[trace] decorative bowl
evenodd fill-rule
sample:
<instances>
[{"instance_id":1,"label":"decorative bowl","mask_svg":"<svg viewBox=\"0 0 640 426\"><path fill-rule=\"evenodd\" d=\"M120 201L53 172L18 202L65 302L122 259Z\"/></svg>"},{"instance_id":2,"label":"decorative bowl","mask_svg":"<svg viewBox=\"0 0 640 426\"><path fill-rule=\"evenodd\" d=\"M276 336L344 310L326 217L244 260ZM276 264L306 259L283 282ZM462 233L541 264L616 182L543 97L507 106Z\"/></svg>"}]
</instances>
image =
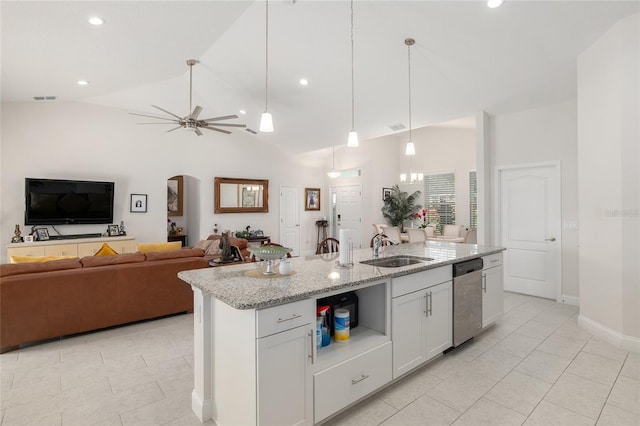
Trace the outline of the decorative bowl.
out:
<instances>
[{"instance_id":1,"label":"decorative bowl","mask_svg":"<svg viewBox=\"0 0 640 426\"><path fill-rule=\"evenodd\" d=\"M256 257L256 258L267 261L267 267L263 274L266 275L272 275L277 273L273 271L273 261L284 257L294 249L278 246L261 246L259 247L249 247L246 249Z\"/></svg>"}]
</instances>

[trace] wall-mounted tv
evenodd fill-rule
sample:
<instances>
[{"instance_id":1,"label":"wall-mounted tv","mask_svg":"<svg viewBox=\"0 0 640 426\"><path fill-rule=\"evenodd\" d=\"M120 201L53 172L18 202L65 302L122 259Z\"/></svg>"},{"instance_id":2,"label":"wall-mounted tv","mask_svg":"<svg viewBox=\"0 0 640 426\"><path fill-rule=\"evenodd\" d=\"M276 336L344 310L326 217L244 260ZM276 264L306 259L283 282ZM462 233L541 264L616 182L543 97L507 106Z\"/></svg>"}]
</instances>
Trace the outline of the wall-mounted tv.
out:
<instances>
[{"instance_id":1,"label":"wall-mounted tv","mask_svg":"<svg viewBox=\"0 0 640 426\"><path fill-rule=\"evenodd\" d=\"M25 225L87 224L98 224L113 223L114 183L110 182L66 180L53 179L25 178Z\"/></svg>"}]
</instances>

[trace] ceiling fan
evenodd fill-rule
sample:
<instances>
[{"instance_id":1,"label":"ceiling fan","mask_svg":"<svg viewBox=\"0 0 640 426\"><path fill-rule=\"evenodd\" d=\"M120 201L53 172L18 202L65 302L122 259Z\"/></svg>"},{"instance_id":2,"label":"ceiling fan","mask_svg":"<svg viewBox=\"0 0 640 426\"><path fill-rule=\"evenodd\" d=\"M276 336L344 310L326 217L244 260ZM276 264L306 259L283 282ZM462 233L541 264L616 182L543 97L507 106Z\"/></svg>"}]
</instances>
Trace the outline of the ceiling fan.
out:
<instances>
[{"instance_id":1,"label":"ceiling fan","mask_svg":"<svg viewBox=\"0 0 640 426\"><path fill-rule=\"evenodd\" d=\"M184 117L179 116L155 105L150 105L174 118L171 118L134 113L128 114L139 116L163 120L167 122L153 123L137 123L140 124L177 124L178 126L167 131L170 132L182 128L190 130L199 136L203 134L199 129L205 129L230 134L231 132L218 127L240 127L245 128L246 124L231 124L219 123L219 121L238 118L236 114L204 119L198 119L203 108L199 105L192 109L192 68L198 61L194 59L190 59L186 61L189 68L190 89L189 102L189 108L190 114Z\"/></svg>"}]
</instances>

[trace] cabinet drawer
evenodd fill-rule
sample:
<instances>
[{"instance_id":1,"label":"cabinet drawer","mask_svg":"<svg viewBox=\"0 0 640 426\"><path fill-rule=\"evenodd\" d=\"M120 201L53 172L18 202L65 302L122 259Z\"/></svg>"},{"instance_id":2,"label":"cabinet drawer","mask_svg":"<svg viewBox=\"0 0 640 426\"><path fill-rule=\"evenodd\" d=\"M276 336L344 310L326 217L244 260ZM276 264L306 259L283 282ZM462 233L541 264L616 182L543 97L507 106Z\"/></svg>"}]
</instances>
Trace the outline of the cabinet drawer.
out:
<instances>
[{"instance_id":1,"label":"cabinet drawer","mask_svg":"<svg viewBox=\"0 0 640 426\"><path fill-rule=\"evenodd\" d=\"M492 268L492 267L501 266L503 263L503 253L501 252L499 253L498 253L486 256L483 257L483 269Z\"/></svg>"},{"instance_id":2,"label":"cabinet drawer","mask_svg":"<svg viewBox=\"0 0 640 426\"><path fill-rule=\"evenodd\" d=\"M77 244L57 244L55 245L45 246L45 256L78 256Z\"/></svg>"},{"instance_id":3,"label":"cabinet drawer","mask_svg":"<svg viewBox=\"0 0 640 426\"><path fill-rule=\"evenodd\" d=\"M392 377L392 342L387 343L325 370L314 374L314 423L318 422L374 391L390 381Z\"/></svg>"},{"instance_id":4,"label":"cabinet drawer","mask_svg":"<svg viewBox=\"0 0 640 426\"><path fill-rule=\"evenodd\" d=\"M45 256L45 252L44 247L20 247L18 248L11 248L7 250L7 256L11 264L12 263L11 256Z\"/></svg>"},{"instance_id":5,"label":"cabinet drawer","mask_svg":"<svg viewBox=\"0 0 640 426\"><path fill-rule=\"evenodd\" d=\"M399 277L392 280L392 297L396 297L417 291L448 281L452 279L452 265L447 265L441 267L417 273Z\"/></svg>"},{"instance_id":6,"label":"cabinet drawer","mask_svg":"<svg viewBox=\"0 0 640 426\"><path fill-rule=\"evenodd\" d=\"M260 310L256 311L256 323L257 337L259 338L301 326L315 321L315 307L312 299L308 299L299 301Z\"/></svg>"}]
</instances>

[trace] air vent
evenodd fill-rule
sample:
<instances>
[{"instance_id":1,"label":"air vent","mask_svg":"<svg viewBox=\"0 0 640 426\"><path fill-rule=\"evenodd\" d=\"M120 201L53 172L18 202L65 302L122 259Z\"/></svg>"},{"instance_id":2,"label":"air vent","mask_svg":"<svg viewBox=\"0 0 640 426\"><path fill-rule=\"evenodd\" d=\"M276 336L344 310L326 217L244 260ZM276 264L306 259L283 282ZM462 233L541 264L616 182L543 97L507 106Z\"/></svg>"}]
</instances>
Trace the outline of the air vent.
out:
<instances>
[{"instance_id":1,"label":"air vent","mask_svg":"<svg viewBox=\"0 0 640 426\"><path fill-rule=\"evenodd\" d=\"M245 128L246 131L251 133L253 134L257 134L257 132L249 128Z\"/></svg>"},{"instance_id":2,"label":"air vent","mask_svg":"<svg viewBox=\"0 0 640 426\"><path fill-rule=\"evenodd\" d=\"M401 123L398 123L387 126L392 130L395 131L401 130L407 128Z\"/></svg>"},{"instance_id":3,"label":"air vent","mask_svg":"<svg viewBox=\"0 0 640 426\"><path fill-rule=\"evenodd\" d=\"M36 101L52 101L57 100L57 96L35 96L32 98Z\"/></svg>"}]
</instances>

